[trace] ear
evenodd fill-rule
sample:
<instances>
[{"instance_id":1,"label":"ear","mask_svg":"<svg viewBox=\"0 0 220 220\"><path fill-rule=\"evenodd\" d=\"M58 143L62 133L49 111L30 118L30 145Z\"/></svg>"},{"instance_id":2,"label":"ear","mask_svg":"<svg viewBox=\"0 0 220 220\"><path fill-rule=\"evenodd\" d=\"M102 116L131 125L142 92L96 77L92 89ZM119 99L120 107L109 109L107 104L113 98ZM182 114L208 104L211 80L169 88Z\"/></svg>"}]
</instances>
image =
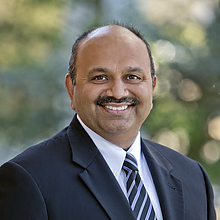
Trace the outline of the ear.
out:
<instances>
[{"instance_id":1,"label":"ear","mask_svg":"<svg viewBox=\"0 0 220 220\"><path fill-rule=\"evenodd\" d=\"M157 76L155 74L154 77L153 82L154 80L153 92L155 89L157 80Z\"/></svg>"},{"instance_id":2,"label":"ear","mask_svg":"<svg viewBox=\"0 0 220 220\"><path fill-rule=\"evenodd\" d=\"M71 102L70 104L72 109L75 110L74 99L74 88L69 72L67 75L66 73L65 80L65 86L70 98Z\"/></svg>"},{"instance_id":3,"label":"ear","mask_svg":"<svg viewBox=\"0 0 220 220\"><path fill-rule=\"evenodd\" d=\"M157 77L158 76L154 75L154 80L153 78L154 85L152 90L154 91L156 86L157 78ZM153 107L153 101L151 104L151 110Z\"/></svg>"}]
</instances>

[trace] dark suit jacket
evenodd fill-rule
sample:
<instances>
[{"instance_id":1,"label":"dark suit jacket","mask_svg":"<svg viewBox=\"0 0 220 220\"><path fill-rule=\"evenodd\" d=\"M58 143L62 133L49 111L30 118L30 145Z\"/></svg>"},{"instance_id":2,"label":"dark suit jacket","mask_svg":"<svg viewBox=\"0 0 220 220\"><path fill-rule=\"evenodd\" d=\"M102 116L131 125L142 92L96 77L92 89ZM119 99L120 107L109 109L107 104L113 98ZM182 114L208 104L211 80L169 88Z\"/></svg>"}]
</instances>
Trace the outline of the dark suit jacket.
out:
<instances>
[{"instance_id":1,"label":"dark suit jacket","mask_svg":"<svg viewBox=\"0 0 220 220\"><path fill-rule=\"evenodd\" d=\"M107 219L118 220L133 220L135 219L128 203L117 181L100 153L90 138L75 117L69 126L52 138L28 149L13 159L3 165L0 169L0 220L44 220L48 219L53 220L103 220ZM213 192L207 175L201 166L196 162L170 149L155 143L146 140L142 140L142 149L149 165L159 198L164 220L216 220L213 204Z\"/></svg>"}]
</instances>

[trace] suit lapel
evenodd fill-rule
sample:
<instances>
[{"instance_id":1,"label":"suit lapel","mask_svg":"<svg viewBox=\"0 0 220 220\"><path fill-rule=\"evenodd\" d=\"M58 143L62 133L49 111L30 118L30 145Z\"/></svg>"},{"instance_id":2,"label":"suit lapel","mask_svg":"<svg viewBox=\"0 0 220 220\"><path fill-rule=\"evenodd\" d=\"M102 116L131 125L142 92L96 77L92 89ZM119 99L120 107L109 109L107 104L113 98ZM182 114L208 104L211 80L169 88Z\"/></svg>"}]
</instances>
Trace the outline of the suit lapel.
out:
<instances>
[{"instance_id":1,"label":"suit lapel","mask_svg":"<svg viewBox=\"0 0 220 220\"><path fill-rule=\"evenodd\" d=\"M174 176L172 174L172 167L168 160L159 152L155 148L150 142L146 141L142 141L142 148L152 175L159 199L162 211L163 219L176 220L176 219L181 220L185 220L184 213L184 203L183 196L182 181Z\"/></svg>"},{"instance_id":2,"label":"suit lapel","mask_svg":"<svg viewBox=\"0 0 220 220\"><path fill-rule=\"evenodd\" d=\"M135 220L135 219L128 202L123 193L117 181L108 166L101 154L90 138L84 130L76 118L75 116L72 122L68 129L67 134L70 141L73 156L72 157L73 162L77 163L84 168L83 172L79 174L80 177L86 185L90 190L92 194L96 197L100 204L108 215L110 219L115 220L122 219L131 220Z\"/></svg>"},{"instance_id":3,"label":"suit lapel","mask_svg":"<svg viewBox=\"0 0 220 220\"><path fill-rule=\"evenodd\" d=\"M98 155L95 159L84 172L80 174L80 176L84 182L98 200L109 216L113 220L124 219L133 220L135 219L132 212L128 202L123 193L117 181L111 172L109 168L105 162L104 163L101 155Z\"/></svg>"}]
</instances>

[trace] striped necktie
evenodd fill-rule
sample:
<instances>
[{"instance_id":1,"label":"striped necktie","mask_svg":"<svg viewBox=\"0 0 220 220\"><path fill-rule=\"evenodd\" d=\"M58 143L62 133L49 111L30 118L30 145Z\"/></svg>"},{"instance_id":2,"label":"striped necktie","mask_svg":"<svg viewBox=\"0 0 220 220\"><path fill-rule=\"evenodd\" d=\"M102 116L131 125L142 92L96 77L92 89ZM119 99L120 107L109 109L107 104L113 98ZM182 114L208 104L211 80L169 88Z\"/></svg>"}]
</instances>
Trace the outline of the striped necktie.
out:
<instances>
[{"instance_id":1,"label":"striped necktie","mask_svg":"<svg viewBox=\"0 0 220 220\"><path fill-rule=\"evenodd\" d=\"M155 214L153 207L151 203L150 198L144 186L138 171L137 162L135 158L132 154L128 153L127 152L123 166L124 171L125 169L126 177L126 185L128 196L129 202L135 216L137 220L157 220Z\"/></svg>"}]
</instances>

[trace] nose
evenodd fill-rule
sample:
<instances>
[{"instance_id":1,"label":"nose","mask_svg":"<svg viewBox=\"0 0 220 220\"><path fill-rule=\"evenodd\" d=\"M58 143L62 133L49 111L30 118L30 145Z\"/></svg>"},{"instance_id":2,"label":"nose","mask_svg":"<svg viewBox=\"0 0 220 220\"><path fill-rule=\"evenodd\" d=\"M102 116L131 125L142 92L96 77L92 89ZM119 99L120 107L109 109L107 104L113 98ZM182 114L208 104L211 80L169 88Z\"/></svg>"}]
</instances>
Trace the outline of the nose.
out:
<instances>
[{"instance_id":1,"label":"nose","mask_svg":"<svg viewBox=\"0 0 220 220\"><path fill-rule=\"evenodd\" d=\"M119 99L121 98L129 95L129 93L125 83L124 84L123 80L119 79L114 79L110 85L110 86L106 92L106 95L109 96L116 97L114 98Z\"/></svg>"}]
</instances>

